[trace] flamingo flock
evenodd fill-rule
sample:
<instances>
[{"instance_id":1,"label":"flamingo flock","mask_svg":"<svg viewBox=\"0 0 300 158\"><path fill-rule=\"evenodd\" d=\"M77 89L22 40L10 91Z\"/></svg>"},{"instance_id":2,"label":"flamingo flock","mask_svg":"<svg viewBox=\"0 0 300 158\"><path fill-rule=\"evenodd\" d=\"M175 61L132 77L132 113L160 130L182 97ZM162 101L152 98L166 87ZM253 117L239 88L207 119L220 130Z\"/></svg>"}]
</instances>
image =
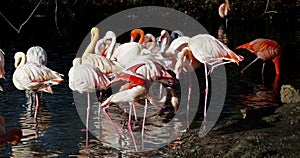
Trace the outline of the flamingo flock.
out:
<instances>
[{"instance_id":1,"label":"flamingo flock","mask_svg":"<svg viewBox=\"0 0 300 158\"><path fill-rule=\"evenodd\" d=\"M208 77L218 66L231 63L239 64L244 58L237 54L216 38L207 34L200 34L190 37L178 30L174 31L170 35L167 30L162 30L159 37L156 37L150 33L146 33L141 29L133 29L130 34L129 41L123 44L117 43L116 34L112 31L108 31L100 40L100 30L96 27L92 27L90 34L90 42L82 56L73 60L73 65L70 69L68 74L69 82L69 88L80 93L86 93L88 98L87 109L86 126L88 130L90 107L90 93L99 93L99 114L101 107L107 117L115 128L116 132L120 135L118 130L113 120L110 116L107 110L111 104L119 105L124 104L130 105L127 126L132 138L133 143L136 151L138 151L131 125L131 113L134 112L136 122L137 118L135 111L135 105L144 103L144 109L142 129L142 139L144 136L145 121L148 104L161 108L167 97L161 94L159 98L151 96L150 91L154 88L153 84L156 83L160 84L160 94L164 87L171 96L171 101L172 107L176 113L179 106L179 97L172 87L177 84L183 71L190 73L199 67L204 66L205 84L205 91L203 119L204 125L206 121L207 101L209 89ZM36 101L34 119L36 120L40 104L38 92L42 92L53 93L52 86L61 84L63 81L63 75L47 67L47 55L45 50L37 45L28 49L26 54L22 52L18 52L14 54L15 64L15 69L12 79L14 86L19 90L24 90L28 93L34 95ZM247 66L242 69L241 73L245 73L245 71L251 64L260 59L265 60L272 60L275 65L276 74L280 75L280 69L281 49L278 43L269 39L257 39L253 41L237 47L236 49L246 49L258 57ZM102 98L102 91L119 85L119 91L114 93L105 100ZM0 77L5 79L4 62L4 53L0 48ZM191 94L192 84L190 78L189 85L189 90L187 108L188 110ZM7 136L2 128L0 135ZM222 14L226 15L227 11ZM263 64L262 75L264 70ZM0 90L4 89L0 86ZM7 141L10 139L2 139Z\"/></svg>"}]
</instances>

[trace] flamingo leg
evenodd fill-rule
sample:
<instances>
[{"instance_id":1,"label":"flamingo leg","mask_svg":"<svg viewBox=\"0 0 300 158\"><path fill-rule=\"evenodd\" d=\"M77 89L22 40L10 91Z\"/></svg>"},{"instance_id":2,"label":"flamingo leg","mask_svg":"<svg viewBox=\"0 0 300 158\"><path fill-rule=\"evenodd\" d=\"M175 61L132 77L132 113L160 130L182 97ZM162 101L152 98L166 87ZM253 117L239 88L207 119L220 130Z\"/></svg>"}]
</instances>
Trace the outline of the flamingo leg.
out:
<instances>
[{"instance_id":1,"label":"flamingo leg","mask_svg":"<svg viewBox=\"0 0 300 158\"><path fill-rule=\"evenodd\" d=\"M86 149L88 149L88 134L89 122L88 124L89 120L90 104L90 96L88 92L87 94L87 102L88 106L87 104L87 109L86 124Z\"/></svg>"},{"instance_id":2,"label":"flamingo leg","mask_svg":"<svg viewBox=\"0 0 300 158\"><path fill-rule=\"evenodd\" d=\"M135 121L138 121L137 116L136 109L134 105L133 107L133 111L135 119Z\"/></svg>"},{"instance_id":3,"label":"flamingo leg","mask_svg":"<svg viewBox=\"0 0 300 158\"><path fill-rule=\"evenodd\" d=\"M34 118L35 122L37 119L37 115L39 107L39 98L36 92L34 92L35 97L36 101L35 111Z\"/></svg>"},{"instance_id":4,"label":"flamingo leg","mask_svg":"<svg viewBox=\"0 0 300 158\"><path fill-rule=\"evenodd\" d=\"M192 83L191 74L190 73L192 72L188 72L189 82L188 99L187 97L187 109L185 110L187 110L186 114L187 124L187 130L189 127L189 114L190 100L192 88Z\"/></svg>"},{"instance_id":5,"label":"flamingo leg","mask_svg":"<svg viewBox=\"0 0 300 158\"><path fill-rule=\"evenodd\" d=\"M160 100L162 97L163 85L161 83L160 86Z\"/></svg>"},{"instance_id":6,"label":"flamingo leg","mask_svg":"<svg viewBox=\"0 0 300 158\"><path fill-rule=\"evenodd\" d=\"M107 111L107 109L109 106L109 105L105 107L104 106L103 110L106 116L107 116L114 127L115 130L118 135L119 140L120 138L120 134L115 124L110 116Z\"/></svg>"},{"instance_id":7,"label":"flamingo leg","mask_svg":"<svg viewBox=\"0 0 300 158\"><path fill-rule=\"evenodd\" d=\"M264 83L264 74L265 62L264 62L262 66L262 72L261 70L262 79L262 83Z\"/></svg>"},{"instance_id":8,"label":"flamingo leg","mask_svg":"<svg viewBox=\"0 0 300 158\"><path fill-rule=\"evenodd\" d=\"M242 75L244 71L251 65L259 59L260 58L257 58L254 60L248 65L241 70Z\"/></svg>"},{"instance_id":9,"label":"flamingo leg","mask_svg":"<svg viewBox=\"0 0 300 158\"><path fill-rule=\"evenodd\" d=\"M102 91L100 91L99 94L99 98L98 113L98 120L99 130L101 134L101 111L102 97ZM100 139L100 134L99 137Z\"/></svg>"},{"instance_id":10,"label":"flamingo leg","mask_svg":"<svg viewBox=\"0 0 300 158\"><path fill-rule=\"evenodd\" d=\"M130 103L129 117L128 122L128 128L130 132L133 142L134 146L135 146L135 150L138 151L135 139L133 133L131 126L131 115L133 106L134 105Z\"/></svg>"},{"instance_id":11,"label":"flamingo leg","mask_svg":"<svg viewBox=\"0 0 300 158\"><path fill-rule=\"evenodd\" d=\"M205 82L206 86L205 91L205 96L204 111L204 116L203 123L204 125L203 126L205 131L206 117L207 104L208 90L208 77L207 70L207 66L208 65L204 64L205 70Z\"/></svg>"},{"instance_id":12,"label":"flamingo leg","mask_svg":"<svg viewBox=\"0 0 300 158\"><path fill-rule=\"evenodd\" d=\"M143 121L142 128L142 148L144 148L144 131L146 116L148 104L147 99L145 99L144 113Z\"/></svg>"},{"instance_id":13,"label":"flamingo leg","mask_svg":"<svg viewBox=\"0 0 300 158\"><path fill-rule=\"evenodd\" d=\"M217 67L221 65L223 65L233 62L231 61L226 61L228 62L223 62L212 66L208 73L208 75L212 73L213 70Z\"/></svg>"}]
</instances>

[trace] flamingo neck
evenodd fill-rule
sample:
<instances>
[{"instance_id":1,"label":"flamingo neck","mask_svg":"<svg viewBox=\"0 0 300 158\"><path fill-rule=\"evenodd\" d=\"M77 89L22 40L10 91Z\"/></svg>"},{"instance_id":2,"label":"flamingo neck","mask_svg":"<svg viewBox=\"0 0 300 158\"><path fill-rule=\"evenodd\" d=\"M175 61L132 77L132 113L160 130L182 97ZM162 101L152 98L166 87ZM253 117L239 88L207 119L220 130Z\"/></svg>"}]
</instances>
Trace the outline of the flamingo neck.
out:
<instances>
[{"instance_id":1,"label":"flamingo neck","mask_svg":"<svg viewBox=\"0 0 300 158\"><path fill-rule=\"evenodd\" d=\"M139 44L143 44L145 36L144 31L140 29L135 29L131 31L131 42L135 42L133 41L138 37L136 36L140 35L140 38L138 42Z\"/></svg>"},{"instance_id":2,"label":"flamingo neck","mask_svg":"<svg viewBox=\"0 0 300 158\"><path fill-rule=\"evenodd\" d=\"M14 57L15 61L15 67L17 68L19 66L26 64L26 57L24 53L22 52L17 52Z\"/></svg>"},{"instance_id":3,"label":"flamingo neck","mask_svg":"<svg viewBox=\"0 0 300 158\"><path fill-rule=\"evenodd\" d=\"M106 52L106 58L110 59L113 53L113 50L116 44L116 37L114 37L116 36L112 37L112 39L111 43L110 43L107 51Z\"/></svg>"},{"instance_id":4,"label":"flamingo neck","mask_svg":"<svg viewBox=\"0 0 300 158\"><path fill-rule=\"evenodd\" d=\"M169 45L170 37L169 33L166 32L163 36L162 38L161 49L160 51L163 52L165 52Z\"/></svg>"},{"instance_id":5,"label":"flamingo neck","mask_svg":"<svg viewBox=\"0 0 300 158\"><path fill-rule=\"evenodd\" d=\"M99 40L99 29L95 27L94 26L91 30L91 41L83 54L82 58L83 57L84 57L88 55L93 53L94 50L98 40Z\"/></svg>"}]
</instances>

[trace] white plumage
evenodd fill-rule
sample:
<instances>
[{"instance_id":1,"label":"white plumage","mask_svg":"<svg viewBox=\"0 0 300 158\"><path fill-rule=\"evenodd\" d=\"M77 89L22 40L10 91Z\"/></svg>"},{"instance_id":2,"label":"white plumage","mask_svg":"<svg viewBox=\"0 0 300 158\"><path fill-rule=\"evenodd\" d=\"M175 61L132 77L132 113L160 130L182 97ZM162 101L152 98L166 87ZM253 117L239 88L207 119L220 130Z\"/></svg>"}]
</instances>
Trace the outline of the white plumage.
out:
<instances>
[{"instance_id":1,"label":"white plumage","mask_svg":"<svg viewBox=\"0 0 300 158\"><path fill-rule=\"evenodd\" d=\"M30 48L29 48L26 54L28 64L29 63L34 63L38 64L47 65L47 56L46 52L42 47L38 46L34 46Z\"/></svg>"}]
</instances>

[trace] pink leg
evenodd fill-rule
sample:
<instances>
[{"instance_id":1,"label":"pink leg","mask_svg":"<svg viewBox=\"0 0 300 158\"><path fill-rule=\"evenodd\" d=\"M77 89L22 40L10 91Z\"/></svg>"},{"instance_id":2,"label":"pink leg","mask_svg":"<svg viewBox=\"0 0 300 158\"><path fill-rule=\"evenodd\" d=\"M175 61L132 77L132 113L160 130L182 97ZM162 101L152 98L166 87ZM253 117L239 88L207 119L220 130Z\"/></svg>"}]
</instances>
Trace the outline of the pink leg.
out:
<instances>
[{"instance_id":1,"label":"pink leg","mask_svg":"<svg viewBox=\"0 0 300 158\"><path fill-rule=\"evenodd\" d=\"M135 146L135 150L138 151L135 139L133 133L131 126L131 114L133 106L134 105L130 103L129 117L128 122L128 128L130 132L133 142L134 146Z\"/></svg>"},{"instance_id":2,"label":"pink leg","mask_svg":"<svg viewBox=\"0 0 300 158\"><path fill-rule=\"evenodd\" d=\"M88 92L87 97L88 102L87 109L86 124L86 149L88 149L88 134L89 122L88 124L89 120L90 104L90 96Z\"/></svg>"},{"instance_id":3,"label":"pink leg","mask_svg":"<svg viewBox=\"0 0 300 158\"><path fill-rule=\"evenodd\" d=\"M161 83L160 86L160 100L162 97L163 85Z\"/></svg>"},{"instance_id":4,"label":"pink leg","mask_svg":"<svg viewBox=\"0 0 300 158\"><path fill-rule=\"evenodd\" d=\"M189 112L190 100L192 88L192 83L191 74L190 73L192 72L188 72L189 82L189 88L187 102L187 115L186 113L187 119L186 117L187 121L187 129L189 129Z\"/></svg>"},{"instance_id":5,"label":"pink leg","mask_svg":"<svg viewBox=\"0 0 300 158\"><path fill-rule=\"evenodd\" d=\"M205 103L204 108L204 117L203 121L204 127L203 125L205 131L206 118L207 104L208 90L208 77L207 70L207 66L208 65L204 64L205 70L205 81L206 85L205 92L205 101L204 105Z\"/></svg>"},{"instance_id":6,"label":"pink leg","mask_svg":"<svg viewBox=\"0 0 300 158\"><path fill-rule=\"evenodd\" d=\"M142 127L142 148L144 148L144 132L145 122L147 109L148 103L147 104L147 99L145 99L144 113L144 115Z\"/></svg>"},{"instance_id":7,"label":"pink leg","mask_svg":"<svg viewBox=\"0 0 300 158\"><path fill-rule=\"evenodd\" d=\"M108 115L107 109L109 106L109 105L105 107L104 106L103 110L106 116L107 116L114 127L114 128L118 135L119 140L120 138L120 134L117 128L109 114Z\"/></svg>"},{"instance_id":8,"label":"pink leg","mask_svg":"<svg viewBox=\"0 0 300 158\"><path fill-rule=\"evenodd\" d=\"M35 109L34 120L37 121L37 115L39 107L39 98L36 92L34 92L34 93L36 100L36 105Z\"/></svg>"}]
</instances>

